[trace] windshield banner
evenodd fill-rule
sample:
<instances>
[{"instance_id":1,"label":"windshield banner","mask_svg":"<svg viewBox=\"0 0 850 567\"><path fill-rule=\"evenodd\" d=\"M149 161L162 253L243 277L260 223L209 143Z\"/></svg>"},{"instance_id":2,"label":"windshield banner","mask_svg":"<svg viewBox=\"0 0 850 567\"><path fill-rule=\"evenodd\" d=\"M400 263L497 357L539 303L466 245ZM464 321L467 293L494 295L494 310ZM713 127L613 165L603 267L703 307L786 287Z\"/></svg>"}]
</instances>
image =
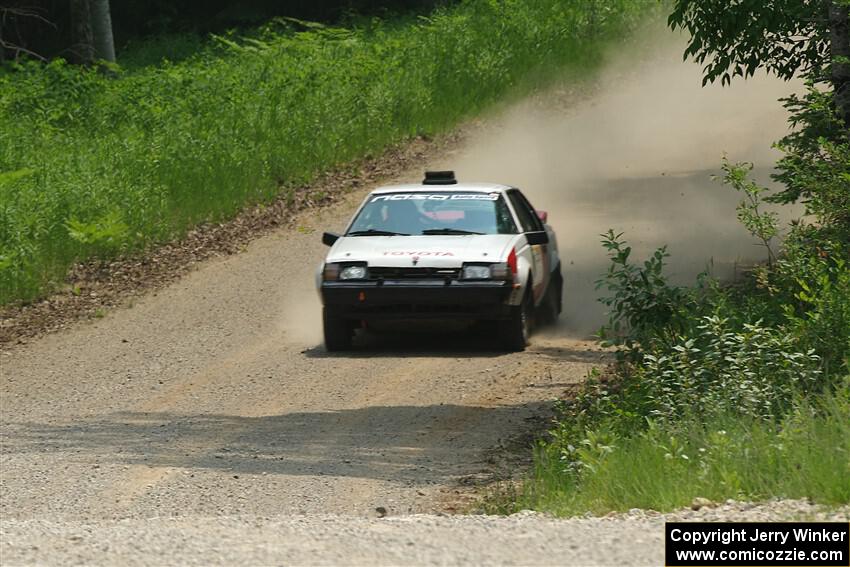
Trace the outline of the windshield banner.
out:
<instances>
[{"instance_id":1,"label":"windshield banner","mask_svg":"<svg viewBox=\"0 0 850 567\"><path fill-rule=\"evenodd\" d=\"M440 201L473 200L496 201L500 198L498 193L492 193L488 194L482 193L459 193L453 194L439 193L435 194L419 193L394 193L392 194L383 194L374 196L370 202L412 200L431 200Z\"/></svg>"}]
</instances>

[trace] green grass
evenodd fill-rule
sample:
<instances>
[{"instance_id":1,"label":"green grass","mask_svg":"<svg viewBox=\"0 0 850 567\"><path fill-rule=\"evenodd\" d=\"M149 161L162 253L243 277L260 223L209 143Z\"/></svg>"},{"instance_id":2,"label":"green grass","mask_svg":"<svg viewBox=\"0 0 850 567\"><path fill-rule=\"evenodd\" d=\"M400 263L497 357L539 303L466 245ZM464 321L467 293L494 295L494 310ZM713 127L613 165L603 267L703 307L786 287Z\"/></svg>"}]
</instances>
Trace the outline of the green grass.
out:
<instances>
[{"instance_id":1,"label":"green grass","mask_svg":"<svg viewBox=\"0 0 850 567\"><path fill-rule=\"evenodd\" d=\"M318 173L416 135L438 133L498 102L553 80L565 68L581 74L597 65L606 46L617 40L656 5L640 0L600 0L568 3L557 0L468 0L425 17L370 22L361 28L286 29L278 22L243 39L223 38L191 55L199 43L192 37L174 47L180 61L150 65L161 53L148 45L111 74L73 68L58 60L45 66L36 63L0 71L0 304L36 298L60 284L72 262L93 257L106 257L179 236L195 224L228 218L246 205L269 200L287 187L306 182Z\"/></svg>"},{"instance_id":2,"label":"green grass","mask_svg":"<svg viewBox=\"0 0 850 567\"><path fill-rule=\"evenodd\" d=\"M742 417L719 418L705 424L694 422L680 423L674 428L650 427L644 432L628 437L606 436L598 431L595 437L604 441L591 447L587 442L582 446L590 455L581 459L579 468L566 469L562 445L541 446L536 453L533 475L517 492L498 494L487 504L491 511L507 512L529 508L570 516L590 511L597 514L639 508L666 511L689 505L696 496L720 502L728 499L807 498L830 506L850 503L850 390L845 388L813 405L804 403L778 423ZM576 446L583 442L575 438Z\"/></svg>"}]
</instances>

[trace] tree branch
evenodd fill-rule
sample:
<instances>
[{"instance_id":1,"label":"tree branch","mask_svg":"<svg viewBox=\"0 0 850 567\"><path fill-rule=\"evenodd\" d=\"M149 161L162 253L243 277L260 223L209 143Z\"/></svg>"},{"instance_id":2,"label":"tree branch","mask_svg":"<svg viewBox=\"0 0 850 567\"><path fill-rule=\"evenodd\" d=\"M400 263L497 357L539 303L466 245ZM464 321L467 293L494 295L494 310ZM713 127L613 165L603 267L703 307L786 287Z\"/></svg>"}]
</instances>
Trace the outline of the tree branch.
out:
<instances>
[{"instance_id":1,"label":"tree branch","mask_svg":"<svg viewBox=\"0 0 850 567\"><path fill-rule=\"evenodd\" d=\"M16 60L19 54L24 53L41 61L46 63L47 59L46 58L30 50L20 46L6 42L0 37L0 48L16 52L15 53Z\"/></svg>"},{"instance_id":2,"label":"tree branch","mask_svg":"<svg viewBox=\"0 0 850 567\"><path fill-rule=\"evenodd\" d=\"M13 16L33 18L42 22L50 26L55 29L57 29L57 25L43 16L34 9L22 8L4 7L0 6L0 13L2 13L3 24L7 16L11 15Z\"/></svg>"}]
</instances>

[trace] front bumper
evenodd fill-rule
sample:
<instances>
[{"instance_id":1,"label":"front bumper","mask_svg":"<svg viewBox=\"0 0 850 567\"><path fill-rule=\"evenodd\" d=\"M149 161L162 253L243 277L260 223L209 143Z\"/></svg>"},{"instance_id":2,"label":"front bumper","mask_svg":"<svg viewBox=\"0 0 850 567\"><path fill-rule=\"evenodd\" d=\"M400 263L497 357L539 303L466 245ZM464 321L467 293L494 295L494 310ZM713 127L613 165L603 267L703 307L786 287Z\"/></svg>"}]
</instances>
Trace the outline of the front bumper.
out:
<instances>
[{"instance_id":1,"label":"front bumper","mask_svg":"<svg viewBox=\"0 0 850 567\"><path fill-rule=\"evenodd\" d=\"M382 281L342 281L322 282L321 294L324 305L333 309L336 315L343 318L367 320L448 319L481 319L496 320L508 317L510 312L508 301L513 290L513 283L500 281L485 281L465 282L453 280L447 282L441 280L401 281L386 280Z\"/></svg>"}]
</instances>

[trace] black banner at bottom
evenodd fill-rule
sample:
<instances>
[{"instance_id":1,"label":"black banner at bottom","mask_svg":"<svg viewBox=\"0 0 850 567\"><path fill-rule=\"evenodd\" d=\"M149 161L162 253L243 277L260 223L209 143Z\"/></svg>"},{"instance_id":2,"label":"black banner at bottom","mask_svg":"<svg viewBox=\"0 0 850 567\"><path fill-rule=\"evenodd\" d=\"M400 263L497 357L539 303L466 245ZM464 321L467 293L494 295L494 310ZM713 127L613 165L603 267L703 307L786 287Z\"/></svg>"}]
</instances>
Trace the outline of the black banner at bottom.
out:
<instances>
[{"instance_id":1,"label":"black banner at bottom","mask_svg":"<svg viewBox=\"0 0 850 567\"><path fill-rule=\"evenodd\" d=\"M671 567L733 566L739 567L760 566L850 567L850 523L830 522L790 522L786 523L770 522L713 523L699 522L667 522L665 528L665 565Z\"/></svg>"}]
</instances>

